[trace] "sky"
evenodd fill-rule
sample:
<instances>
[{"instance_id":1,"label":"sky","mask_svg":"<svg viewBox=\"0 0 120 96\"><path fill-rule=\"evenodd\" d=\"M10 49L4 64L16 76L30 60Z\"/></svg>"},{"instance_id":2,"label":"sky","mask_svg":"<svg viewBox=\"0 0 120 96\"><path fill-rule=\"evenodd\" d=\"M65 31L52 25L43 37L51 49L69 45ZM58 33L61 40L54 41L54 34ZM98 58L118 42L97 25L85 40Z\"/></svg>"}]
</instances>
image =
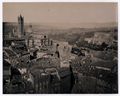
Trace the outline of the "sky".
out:
<instances>
[{"instance_id":1,"label":"sky","mask_svg":"<svg viewBox=\"0 0 120 96\"><path fill-rule=\"evenodd\" d=\"M3 3L3 21L6 22L17 22L17 18L20 14L25 17L24 18L25 22L31 23L29 22L42 23L69 23L69 24L73 23L77 24L78 23L104 23L113 22L117 22L118 19L117 14L118 16L117 9L117 3L102 3L96 2L98 3Z\"/></svg>"}]
</instances>

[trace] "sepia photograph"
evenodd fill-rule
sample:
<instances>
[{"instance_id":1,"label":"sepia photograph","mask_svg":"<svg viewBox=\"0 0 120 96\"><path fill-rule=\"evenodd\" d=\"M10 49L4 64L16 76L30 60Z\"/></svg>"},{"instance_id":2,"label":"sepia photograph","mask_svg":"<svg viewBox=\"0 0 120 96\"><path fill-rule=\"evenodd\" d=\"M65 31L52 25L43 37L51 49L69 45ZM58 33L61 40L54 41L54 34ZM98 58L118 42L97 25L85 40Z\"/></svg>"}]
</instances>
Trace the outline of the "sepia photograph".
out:
<instances>
[{"instance_id":1,"label":"sepia photograph","mask_svg":"<svg viewBox=\"0 0 120 96\"><path fill-rule=\"evenodd\" d=\"M2 83L3 94L118 94L118 3L112 2L18 2L3 2L3 23L2 21L3 28L3 42L2 48L3 60L3 74L3 78Z\"/></svg>"}]
</instances>

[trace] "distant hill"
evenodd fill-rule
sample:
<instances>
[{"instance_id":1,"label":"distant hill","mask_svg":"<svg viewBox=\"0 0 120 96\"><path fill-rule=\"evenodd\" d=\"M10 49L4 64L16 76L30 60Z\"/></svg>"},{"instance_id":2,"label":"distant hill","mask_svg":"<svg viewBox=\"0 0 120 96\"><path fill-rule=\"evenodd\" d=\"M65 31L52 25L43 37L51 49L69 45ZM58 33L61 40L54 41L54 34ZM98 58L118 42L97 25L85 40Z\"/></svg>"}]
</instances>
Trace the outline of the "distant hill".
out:
<instances>
[{"instance_id":1,"label":"distant hill","mask_svg":"<svg viewBox=\"0 0 120 96\"><path fill-rule=\"evenodd\" d=\"M24 29L25 27L25 32L28 32L29 28L30 30L30 25L32 25L32 29L33 33L38 34L56 34L67 33L71 34L75 33L90 32L101 31L105 31L110 30L116 28L117 30L117 25L118 27L117 23L90 23L74 24L64 24L66 23L62 24L48 23L49 24L42 23L44 24L36 23L25 23L24 26L25 26ZM16 22L3 22L3 33L13 31L14 28L16 32L18 29L18 23Z\"/></svg>"}]
</instances>

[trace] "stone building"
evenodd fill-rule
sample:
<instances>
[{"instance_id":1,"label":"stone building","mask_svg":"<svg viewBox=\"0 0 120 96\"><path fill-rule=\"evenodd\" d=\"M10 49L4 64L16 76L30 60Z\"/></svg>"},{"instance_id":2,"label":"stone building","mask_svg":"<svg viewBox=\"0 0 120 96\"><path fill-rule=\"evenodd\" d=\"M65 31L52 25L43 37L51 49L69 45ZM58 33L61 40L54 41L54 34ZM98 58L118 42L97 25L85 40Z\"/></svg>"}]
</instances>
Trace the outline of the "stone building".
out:
<instances>
[{"instance_id":1,"label":"stone building","mask_svg":"<svg viewBox=\"0 0 120 96\"><path fill-rule=\"evenodd\" d=\"M24 16L23 18L20 14L20 16L18 16L18 37L20 37L20 38L25 35L24 28Z\"/></svg>"}]
</instances>

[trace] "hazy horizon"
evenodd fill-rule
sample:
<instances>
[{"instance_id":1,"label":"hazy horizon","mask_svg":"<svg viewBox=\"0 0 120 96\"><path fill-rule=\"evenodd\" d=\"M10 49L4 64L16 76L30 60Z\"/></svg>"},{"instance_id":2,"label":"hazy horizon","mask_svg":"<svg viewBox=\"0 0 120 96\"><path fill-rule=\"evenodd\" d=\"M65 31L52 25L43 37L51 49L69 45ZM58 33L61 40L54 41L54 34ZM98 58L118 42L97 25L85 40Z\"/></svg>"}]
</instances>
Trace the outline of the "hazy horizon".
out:
<instances>
[{"instance_id":1,"label":"hazy horizon","mask_svg":"<svg viewBox=\"0 0 120 96\"><path fill-rule=\"evenodd\" d=\"M40 22L42 23L37 22L36 24L36 22L32 22L28 23L25 22L25 24L29 25L33 25L34 27L34 25L38 26L42 28L44 27L45 29L45 27L52 28L56 28L61 29L59 28L63 29L66 28L64 29L69 28L92 28L105 27L117 27L118 25L118 23L117 22L113 22L101 23L93 23L95 22L91 23L70 23L72 24L68 23L48 23L42 22L44 23ZM17 22L7 22L10 23L19 23Z\"/></svg>"}]
</instances>

